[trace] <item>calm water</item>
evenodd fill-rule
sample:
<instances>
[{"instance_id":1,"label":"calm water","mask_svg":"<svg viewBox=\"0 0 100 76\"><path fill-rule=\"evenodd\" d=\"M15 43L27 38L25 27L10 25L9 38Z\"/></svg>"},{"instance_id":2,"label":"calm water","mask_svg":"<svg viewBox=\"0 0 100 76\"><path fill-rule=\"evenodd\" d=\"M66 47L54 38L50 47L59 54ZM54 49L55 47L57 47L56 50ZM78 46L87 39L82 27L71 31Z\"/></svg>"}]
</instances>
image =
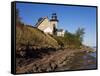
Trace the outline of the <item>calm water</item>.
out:
<instances>
[{"instance_id":1,"label":"calm water","mask_svg":"<svg viewBox=\"0 0 100 76\"><path fill-rule=\"evenodd\" d=\"M61 68L58 68L58 70L62 70L60 71L65 70L81 70L85 69L83 70L88 69L96 69L97 68L96 61L96 52L92 52L94 53L83 54L85 55L80 56L77 58L75 58L75 62L72 62L69 66L65 66Z\"/></svg>"},{"instance_id":2,"label":"calm water","mask_svg":"<svg viewBox=\"0 0 100 76\"><path fill-rule=\"evenodd\" d=\"M97 61L96 63L97 56L96 53L97 55L96 51L96 47L93 48L95 52L89 53L83 56L83 62L84 60L83 65L83 67L86 67L84 68L83 69L87 68L85 69L93 69L97 68L97 63L96 65ZM85 64L87 65L84 65Z\"/></svg>"},{"instance_id":3,"label":"calm water","mask_svg":"<svg viewBox=\"0 0 100 76\"><path fill-rule=\"evenodd\" d=\"M97 55L96 54L96 47L92 48L95 50L95 52L89 54L92 56L96 58Z\"/></svg>"},{"instance_id":4,"label":"calm water","mask_svg":"<svg viewBox=\"0 0 100 76\"><path fill-rule=\"evenodd\" d=\"M87 69L92 69L96 68L96 52L92 52L94 53L89 53L89 58L90 56L89 60L88 57L86 61L91 61L87 63Z\"/></svg>"},{"instance_id":5,"label":"calm water","mask_svg":"<svg viewBox=\"0 0 100 76\"><path fill-rule=\"evenodd\" d=\"M96 52L94 52L92 53L88 54L96 58Z\"/></svg>"},{"instance_id":6,"label":"calm water","mask_svg":"<svg viewBox=\"0 0 100 76\"><path fill-rule=\"evenodd\" d=\"M76 59L76 63L71 63L73 64L75 65L71 65L73 66L69 69L71 70L72 68L72 70L83 69L95 69L96 67L96 52L92 53L89 53L82 56L79 57L81 58Z\"/></svg>"}]
</instances>

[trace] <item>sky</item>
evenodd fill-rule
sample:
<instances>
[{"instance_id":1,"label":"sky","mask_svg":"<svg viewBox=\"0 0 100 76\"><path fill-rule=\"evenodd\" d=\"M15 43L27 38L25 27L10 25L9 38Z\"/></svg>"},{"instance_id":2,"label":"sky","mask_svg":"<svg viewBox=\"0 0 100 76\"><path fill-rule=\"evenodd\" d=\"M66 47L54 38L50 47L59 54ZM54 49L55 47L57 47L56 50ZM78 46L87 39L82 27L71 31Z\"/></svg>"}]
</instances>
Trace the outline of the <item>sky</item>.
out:
<instances>
[{"instance_id":1,"label":"sky","mask_svg":"<svg viewBox=\"0 0 100 76\"><path fill-rule=\"evenodd\" d=\"M58 24L58 28L60 28L68 31L72 33L76 33L74 32L79 28L84 28L85 30L84 38L83 43L84 44L90 46L96 46L96 7L91 7L75 6L71 6L71 5L69 6L65 5L67 6L61 5L55 5L41 4L25 3L16 3L16 7L19 11L19 15L21 18L22 22L25 22L23 23L28 24L34 26L39 18L42 17L46 17L46 16L50 19L51 19L52 13L56 13L59 21Z\"/></svg>"}]
</instances>

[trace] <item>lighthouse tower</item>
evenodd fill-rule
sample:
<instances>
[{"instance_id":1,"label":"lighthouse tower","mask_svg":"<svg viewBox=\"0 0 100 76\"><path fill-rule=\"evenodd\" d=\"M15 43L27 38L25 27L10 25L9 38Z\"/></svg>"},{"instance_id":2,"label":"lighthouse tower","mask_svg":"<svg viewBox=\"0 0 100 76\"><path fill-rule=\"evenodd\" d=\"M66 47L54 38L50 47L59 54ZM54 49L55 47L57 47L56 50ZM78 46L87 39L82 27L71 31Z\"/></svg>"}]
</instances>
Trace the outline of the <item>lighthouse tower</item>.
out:
<instances>
[{"instance_id":1,"label":"lighthouse tower","mask_svg":"<svg viewBox=\"0 0 100 76\"><path fill-rule=\"evenodd\" d=\"M50 24L52 28L52 30L53 32L51 33L56 34L58 21L56 13L52 13L51 19L50 20Z\"/></svg>"}]
</instances>

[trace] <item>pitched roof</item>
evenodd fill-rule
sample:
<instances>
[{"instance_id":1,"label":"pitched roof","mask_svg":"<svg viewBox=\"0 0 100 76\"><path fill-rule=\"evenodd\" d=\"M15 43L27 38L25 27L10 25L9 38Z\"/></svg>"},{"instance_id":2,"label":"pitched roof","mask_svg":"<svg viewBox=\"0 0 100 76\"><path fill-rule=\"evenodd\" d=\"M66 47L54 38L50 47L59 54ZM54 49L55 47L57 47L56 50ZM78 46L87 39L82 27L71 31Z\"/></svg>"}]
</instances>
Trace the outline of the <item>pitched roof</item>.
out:
<instances>
[{"instance_id":1,"label":"pitched roof","mask_svg":"<svg viewBox=\"0 0 100 76\"><path fill-rule=\"evenodd\" d=\"M36 22L35 27L37 27L47 18L45 17L43 18L39 18L37 24Z\"/></svg>"}]
</instances>

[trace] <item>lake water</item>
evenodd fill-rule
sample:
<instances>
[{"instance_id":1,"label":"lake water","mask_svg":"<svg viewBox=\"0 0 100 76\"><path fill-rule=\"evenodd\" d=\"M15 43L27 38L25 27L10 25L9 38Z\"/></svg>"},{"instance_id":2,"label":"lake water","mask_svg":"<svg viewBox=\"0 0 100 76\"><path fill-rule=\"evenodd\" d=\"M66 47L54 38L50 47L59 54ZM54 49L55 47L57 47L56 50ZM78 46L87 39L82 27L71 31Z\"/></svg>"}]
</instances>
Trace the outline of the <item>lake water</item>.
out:
<instances>
[{"instance_id":1,"label":"lake water","mask_svg":"<svg viewBox=\"0 0 100 76\"><path fill-rule=\"evenodd\" d=\"M92 48L95 50L95 52L89 54L92 56L96 58L97 55L96 54L96 47Z\"/></svg>"},{"instance_id":2,"label":"lake water","mask_svg":"<svg viewBox=\"0 0 100 76\"><path fill-rule=\"evenodd\" d=\"M96 60L97 56L96 58L96 52L92 52L94 53L89 53L89 58L90 56L89 60L87 57L87 61L91 61L87 63L87 69L95 69L97 65L96 62L97 64Z\"/></svg>"},{"instance_id":3,"label":"lake water","mask_svg":"<svg viewBox=\"0 0 100 76\"><path fill-rule=\"evenodd\" d=\"M83 65L84 68L82 69L93 69L97 68L97 57L96 48L97 47L93 48L95 52L92 52L87 54L83 56L83 61L84 61L82 65Z\"/></svg>"},{"instance_id":4,"label":"lake water","mask_svg":"<svg viewBox=\"0 0 100 76\"><path fill-rule=\"evenodd\" d=\"M70 70L73 69L71 70L76 70L80 69L78 70L85 69L96 69L97 67L97 66L96 62L97 64L96 59L96 52L92 52L94 53L89 53L82 56L79 57L81 58L76 59L76 63L71 63L74 64L70 69Z\"/></svg>"},{"instance_id":5,"label":"lake water","mask_svg":"<svg viewBox=\"0 0 100 76\"><path fill-rule=\"evenodd\" d=\"M97 62L96 58L97 59L96 55L96 51L92 53L88 53L78 56L80 57L73 58L75 59L74 62L72 62L69 66L65 66L61 68L58 68L58 70L62 70L60 71L65 70L81 70L92 69L96 69L97 68L97 64L96 60ZM76 54L76 56L77 56L77 55Z\"/></svg>"},{"instance_id":6,"label":"lake water","mask_svg":"<svg viewBox=\"0 0 100 76\"><path fill-rule=\"evenodd\" d=\"M97 54L96 56L96 52L95 52L88 54L96 58Z\"/></svg>"}]
</instances>

